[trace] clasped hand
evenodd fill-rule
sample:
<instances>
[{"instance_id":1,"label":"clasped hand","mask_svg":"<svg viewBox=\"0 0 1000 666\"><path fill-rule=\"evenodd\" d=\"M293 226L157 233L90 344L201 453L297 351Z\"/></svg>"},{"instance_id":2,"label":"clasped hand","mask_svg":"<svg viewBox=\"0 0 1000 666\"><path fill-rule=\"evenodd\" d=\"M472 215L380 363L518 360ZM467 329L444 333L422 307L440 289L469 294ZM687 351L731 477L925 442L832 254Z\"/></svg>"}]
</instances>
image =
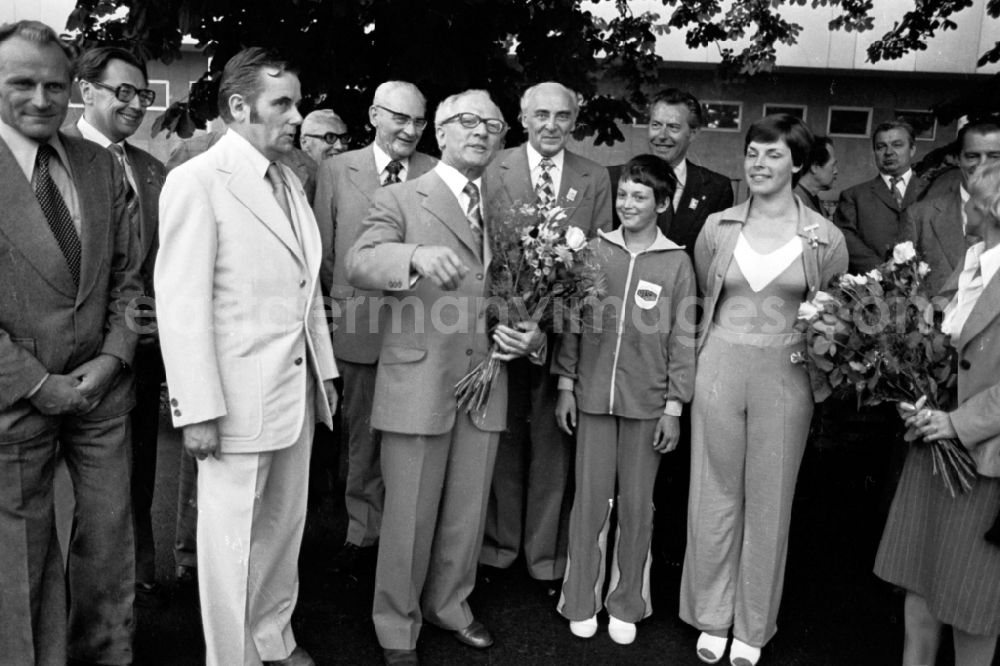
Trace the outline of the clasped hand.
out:
<instances>
[{"instance_id":1,"label":"clasped hand","mask_svg":"<svg viewBox=\"0 0 1000 666\"><path fill-rule=\"evenodd\" d=\"M956 439L957 435L949 414L941 410L922 408L914 408L907 405L900 404L897 409L904 420L907 430L904 436L905 441L910 442L921 438L927 442L945 439Z\"/></svg>"},{"instance_id":2,"label":"clasped hand","mask_svg":"<svg viewBox=\"0 0 1000 666\"><path fill-rule=\"evenodd\" d=\"M531 321L518 322L514 328L504 325L497 325L493 334L493 341L497 349L494 353L495 358L504 361L509 361L515 358L529 356L537 352L545 340L545 335L539 328L537 322Z\"/></svg>"},{"instance_id":3,"label":"clasped hand","mask_svg":"<svg viewBox=\"0 0 1000 666\"><path fill-rule=\"evenodd\" d=\"M107 354L102 354L82 364L67 374L50 374L30 400L34 407L45 415L76 414L84 414L94 409L109 391L120 366L116 358Z\"/></svg>"}]
</instances>

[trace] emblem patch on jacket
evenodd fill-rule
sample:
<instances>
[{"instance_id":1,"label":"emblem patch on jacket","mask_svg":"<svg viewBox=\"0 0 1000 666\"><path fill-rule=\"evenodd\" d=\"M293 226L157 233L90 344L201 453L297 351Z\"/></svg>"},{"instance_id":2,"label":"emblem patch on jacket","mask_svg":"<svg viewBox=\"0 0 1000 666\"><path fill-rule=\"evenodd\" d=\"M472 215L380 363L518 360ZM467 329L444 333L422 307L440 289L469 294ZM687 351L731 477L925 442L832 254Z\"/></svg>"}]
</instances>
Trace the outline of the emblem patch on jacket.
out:
<instances>
[{"instance_id":1,"label":"emblem patch on jacket","mask_svg":"<svg viewBox=\"0 0 1000 666\"><path fill-rule=\"evenodd\" d=\"M656 307L662 288L660 285L640 279L638 283L634 294L634 298L636 306L642 309L652 309Z\"/></svg>"}]
</instances>

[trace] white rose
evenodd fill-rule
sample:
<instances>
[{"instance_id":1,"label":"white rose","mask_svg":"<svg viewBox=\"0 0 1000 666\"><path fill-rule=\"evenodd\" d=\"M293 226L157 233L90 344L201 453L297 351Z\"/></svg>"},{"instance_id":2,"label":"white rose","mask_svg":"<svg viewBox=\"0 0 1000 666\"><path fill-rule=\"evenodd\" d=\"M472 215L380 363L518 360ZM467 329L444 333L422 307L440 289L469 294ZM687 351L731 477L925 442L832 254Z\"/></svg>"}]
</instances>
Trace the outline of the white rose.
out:
<instances>
[{"instance_id":1,"label":"white rose","mask_svg":"<svg viewBox=\"0 0 1000 666\"><path fill-rule=\"evenodd\" d=\"M827 292L821 290L816 292L812 304L817 307L822 307L827 304L836 304L838 303L837 299Z\"/></svg>"},{"instance_id":2,"label":"white rose","mask_svg":"<svg viewBox=\"0 0 1000 666\"><path fill-rule=\"evenodd\" d=\"M565 241L570 250L575 252L583 248L587 242L586 236L582 230L575 226L571 226L566 230Z\"/></svg>"},{"instance_id":3,"label":"white rose","mask_svg":"<svg viewBox=\"0 0 1000 666\"><path fill-rule=\"evenodd\" d=\"M924 278L931 270L930 266L925 262L921 261L918 265L917 269L919 277Z\"/></svg>"},{"instance_id":4,"label":"white rose","mask_svg":"<svg viewBox=\"0 0 1000 666\"><path fill-rule=\"evenodd\" d=\"M893 250L893 263L897 265L906 263L912 260L916 257L916 253L912 241L906 241L896 245Z\"/></svg>"},{"instance_id":5,"label":"white rose","mask_svg":"<svg viewBox=\"0 0 1000 666\"><path fill-rule=\"evenodd\" d=\"M799 307L798 312L798 319L801 320L810 321L819 315L819 310L812 302L802 302Z\"/></svg>"},{"instance_id":6,"label":"white rose","mask_svg":"<svg viewBox=\"0 0 1000 666\"><path fill-rule=\"evenodd\" d=\"M878 269L872 269L867 273L865 274L868 278L874 281L880 282L883 278L881 273Z\"/></svg>"},{"instance_id":7,"label":"white rose","mask_svg":"<svg viewBox=\"0 0 1000 666\"><path fill-rule=\"evenodd\" d=\"M839 283L841 287L862 286L866 284L868 279L865 275L845 274L841 276Z\"/></svg>"}]
</instances>

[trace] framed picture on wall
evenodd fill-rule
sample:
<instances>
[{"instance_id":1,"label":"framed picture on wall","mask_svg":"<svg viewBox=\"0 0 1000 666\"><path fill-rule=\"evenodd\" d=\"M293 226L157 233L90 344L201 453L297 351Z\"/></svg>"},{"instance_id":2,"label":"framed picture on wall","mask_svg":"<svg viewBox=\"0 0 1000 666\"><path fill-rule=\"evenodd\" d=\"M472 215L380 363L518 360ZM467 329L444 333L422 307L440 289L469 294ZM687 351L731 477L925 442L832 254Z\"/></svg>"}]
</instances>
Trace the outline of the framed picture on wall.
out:
<instances>
[{"instance_id":1,"label":"framed picture on wall","mask_svg":"<svg viewBox=\"0 0 1000 666\"><path fill-rule=\"evenodd\" d=\"M937 122L933 112L925 110L895 109L895 117L908 123L914 128L916 140L933 141L936 136L936 128Z\"/></svg>"},{"instance_id":2,"label":"framed picture on wall","mask_svg":"<svg viewBox=\"0 0 1000 666\"><path fill-rule=\"evenodd\" d=\"M169 81L165 80L149 80L148 87L156 92L156 98L153 104L146 110L166 110L170 103L169 98Z\"/></svg>"},{"instance_id":3,"label":"framed picture on wall","mask_svg":"<svg viewBox=\"0 0 1000 666\"><path fill-rule=\"evenodd\" d=\"M777 104L765 103L763 107L763 115L766 116L776 114L789 114L803 121L807 120L807 106L803 105L789 104Z\"/></svg>"},{"instance_id":4,"label":"framed picture on wall","mask_svg":"<svg viewBox=\"0 0 1000 666\"><path fill-rule=\"evenodd\" d=\"M740 131L742 116L742 103L729 101L708 101L703 103L705 114L705 120L704 129L715 131L731 131L736 132Z\"/></svg>"},{"instance_id":5,"label":"framed picture on wall","mask_svg":"<svg viewBox=\"0 0 1000 666\"><path fill-rule=\"evenodd\" d=\"M872 107L853 107L831 106L829 110L827 129L827 135L834 137L844 137L867 138L871 131Z\"/></svg>"}]
</instances>

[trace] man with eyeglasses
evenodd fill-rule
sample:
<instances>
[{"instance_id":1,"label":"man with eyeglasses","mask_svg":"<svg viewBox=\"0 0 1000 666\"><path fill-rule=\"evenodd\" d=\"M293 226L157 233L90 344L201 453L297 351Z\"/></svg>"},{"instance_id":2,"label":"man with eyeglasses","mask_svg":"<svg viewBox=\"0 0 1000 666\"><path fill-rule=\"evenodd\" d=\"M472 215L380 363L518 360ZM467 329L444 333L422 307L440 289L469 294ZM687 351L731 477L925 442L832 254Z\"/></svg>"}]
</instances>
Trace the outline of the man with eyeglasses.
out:
<instances>
[{"instance_id":1,"label":"man with eyeglasses","mask_svg":"<svg viewBox=\"0 0 1000 666\"><path fill-rule=\"evenodd\" d=\"M510 364L509 428L500 438L480 563L505 569L511 566L523 548L528 573L553 595L565 572L568 523L573 500L570 480L574 470L573 439L560 430L555 421L556 378L548 374L548 366L540 367L521 361ZM556 82L543 82L529 88L522 94L520 120L529 135L524 145L502 151L486 172L490 212L501 218L516 202L533 203L546 208L560 206L567 210L567 223L581 228L589 238L611 227L611 186L606 168L567 149L579 110L576 92Z\"/></svg>"},{"instance_id":2,"label":"man with eyeglasses","mask_svg":"<svg viewBox=\"0 0 1000 666\"><path fill-rule=\"evenodd\" d=\"M331 109L318 109L311 112L304 118L301 128L300 146L319 166L326 159L346 151L349 145L349 138L347 126L339 116Z\"/></svg>"},{"instance_id":3,"label":"man with eyeglasses","mask_svg":"<svg viewBox=\"0 0 1000 666\"><path fill-rule=\"evenodd\" d=\"M163 164L150 154L127 141L140 127L147 109L155 100L155 92L147 88L148 80L144 64L128 51L113 47L100 47L85 52L76 63L76 75L84 105L83 114L76 123L63 128L67 135L85 138L109 150L123 167L125 176L126 202L132 227L141 250L141 276L146 295L153 296L153 271L158 245L157 236L159 195L167 173ZM161 384L165 377L155 325L144 325L136 351L133 366L136 382L136 407L131 411L132 441L132 472L131 485L136 557L136 591L142 596L156 593L155 559L151 512L156 473L157 441Z\"/></svg>"},{"instance_id":4,"label":"man with eyeglasses","mask_svg":"<svg viewBox=\"0 0 1000 666\"><path fill-rule=\"evenodd\" d=\"M485 90L471 90L444 99L435 113L435 131L442 158L432 171L419 178L377 190L360 236L347 257L347 277L358 288L388 292L379 316L382 338L371 425L382 432L381 458L385 484L385 503L376 570L373 619L386 664L418 664L416 646L422 623L428 621L450 631L461 643L480 650L494 643L486 627L474 618L468 599L474 586L489 489L500 431L506 427L507 381L502 369L485 407L472 413L458 409L453 386L491 351L485 316L489 288L486 268L490 261L488 217L483 206L483 174L501 144L506 128L502 115ZM533 354L540 362L544 337L536 327L498 325L492 337L504 361Z\"/></svg>"},{"instance_id":5,"label":"man with eyeglasses","mask_svg":"<svg viewBox=\"0 0 1000 666\"><path fill-rule=\"evenodd\" d=\"M332 300L332 341L344 384L341 442L347 442L348 464L345 492L348 526L345 544L334 557L332 564L334 571L349 570L367 556L373 557L381 523L384 491L379 459L379 435L371 429L370 420L377 364L381 342L377 324L379 293L356 289L348 284L345 267L346 254L361 232L361 224L371 205L373 195L379 188L418 178L433 168L437 160L415 149L426 126L424 97L415 85L401 81L387 81L377 87L368 117L377 134L369 146L336 156L322 163L318 177L315 213L324 241L324 260L323 285Z\"/></svg>"}]
</instances>

